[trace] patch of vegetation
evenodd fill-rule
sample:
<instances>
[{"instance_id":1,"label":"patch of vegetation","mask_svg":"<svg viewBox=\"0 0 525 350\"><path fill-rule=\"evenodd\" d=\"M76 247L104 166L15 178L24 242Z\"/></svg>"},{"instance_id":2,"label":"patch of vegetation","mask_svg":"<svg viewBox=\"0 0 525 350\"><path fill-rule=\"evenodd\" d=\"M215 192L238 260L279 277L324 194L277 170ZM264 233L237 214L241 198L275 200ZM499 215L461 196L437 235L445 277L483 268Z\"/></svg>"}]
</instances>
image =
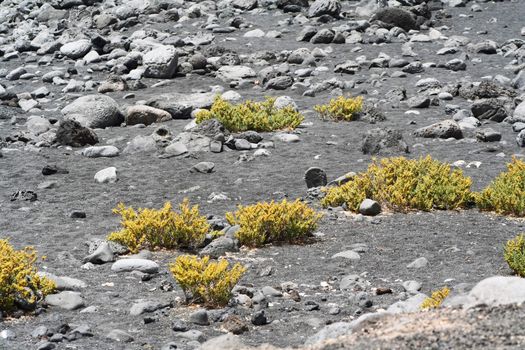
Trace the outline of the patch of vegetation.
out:
<instances>
[{"instance_id":1,"label":"patch of vegetation","mask_svg":"<svg viewBox=\"0 0 525 350\"><path fill-rule=\"evenodd\" d=\"M525 237L522 233L507 242L504 248L504 258L508 265L515 273L521 277L525 277Z\"/></svg>"},{"instance_id":2,"label":"patch of vegetation","mask_svg":"<svg viewBox=\"0 0 525 350\"><path fill-rule=\"evenodd\" d=\"M226 214L226 218L231 225L240 225L240 230L236 233L236 237L241 244L251 247L259 247L272 242L291 242L291 243L303 241L313 233L322 215L316 212L306 204L298 200L291 202L284 200L277 203L273 201L269 202L260 202L253 205L245 206L239 206L236 212L230 212Z\"/></svg>"},{"instance_id":3,"label":"patch of vegetation","mask_svg":"<svg viewBox=\"0 0 525 350\"><path fill-rule=\"evenodd\" d=\"M199 111L196 115L196 122L200 123L206 120L212 119L216 119L222 123L227 130L234 132L238 132L250 130L265 132L270 131L288 129L295 129L305 118L292 107L288 106L278 109L274 107L275 98L267 98L261 102L255 102L249 100L239 104L232 104L218 96L214 102L210 110L205 110Z\"/></svg>"},{"instance_id":4,"label":"patch of vegetation","mask_svg":"<svg viewBox=\"0 0 525 350\"><path fill-rule=\"evenodd\" d=\"M494 211L499 214L510 215L521 217L525 216L525 162L513 157L511 163L507 164L507 171L499 174L489 186L480 192L475 194L477 206L482 210Z\"/></svg>"},{"instance_id":5,"label":"patch of vegetation","mask_svg":"<svg viewBox=\"0 0 525 350\"><path fill-rule=\"evenodd\" d=\"M137 212L131 207L127 207L121 203L112 211L122 216L121 222L122 230L109 234L108 239L124 245L128 247L133 254L144 248L152 249L159 248L164 248L168 249L179 248L192 248L197 246L203 242L206 234L211 229L205 216L200 215L198 205L190 206L188 199L184 199L179 206L179 212L172 211L172 206L170 202L166 202L162 209L143 209L139 208Z\"/></svg>"},{"instance_id":6,"label":"patch of vegetation","mask_svg":"<svg viewBox=\"0 0 525 350\"><path fill-rule=\"evenodd\" d=\"M358 174L343 185L326 189L326 195L321 202L324 207L346 205L348 209L357 212L362 201L367 198L372 199L395 210L402 211L413 209L428 211L435 209L453 209L465 207L472 199L470 188L472 182L470 178L464 176L460 169L451 169L450 165L442 163L428 156L414 160L407 159L403 157L385 158L378 161L374 160L365 172Z\"/></svg>"},{"instance_id":7,"label":"patch of vegetation","mask_svg":"<svg viewBox=\"0 0 525 350\"><path fill-rule=\"evenodd\" d=\"M5 312L9 312L18 307L25 309L34 308L37 302L41 300L47 295L53 292L56 287L54 282L44 277L39 276L34 265L36 258L36 253L32 247L26 247L21 250L15 250L6 239L0 239L0 311Z\"/></svg>"},{"instance_id":8,"label":"patch of vegetation","mask_svg":"<svg viewBox=\"0 0 525 350\"><path fill-rule=\"evenodd\" d=\"M339 96L339 97L331 99L328 104L322 105L316 105L314 108L315 111L319 113L320 117L324 120L346 121L350 121L354 119L356 114L362 111L363 107L363 98L360 96L355 98L349 97Z\"/></svg>"},{"instance_id":9,"label":"patch of vegetation","mask_svg":"<svg viewBox=\"0 0 525 350\"><path fill-rule=\"evenodd\" d=\"M447 287L442 288L442 289L432 292L431 296L425 299L422 303L420 307L422 310L435 309L440 307L443 302L448 296L451 290Z\"/></svg>"},{"instance_id":10,"label":"patch of vegetation","mask_svg":"<svg viewBox=\"0 0 525 350\"><path fill-rule=\"evenodd\" d=\"M225 259L221 259L216 262L210 261L209 257L197 258L199 257L188 255L183 255L176 258L175 263L170 264L170 270L177 282L184 292L187 302L192 303L202 303L209 307L221 307L226 306L231 297L231 292L246 270L241 264L237 263L230 268L229 262Z\"/></svg>"}]
</instances>

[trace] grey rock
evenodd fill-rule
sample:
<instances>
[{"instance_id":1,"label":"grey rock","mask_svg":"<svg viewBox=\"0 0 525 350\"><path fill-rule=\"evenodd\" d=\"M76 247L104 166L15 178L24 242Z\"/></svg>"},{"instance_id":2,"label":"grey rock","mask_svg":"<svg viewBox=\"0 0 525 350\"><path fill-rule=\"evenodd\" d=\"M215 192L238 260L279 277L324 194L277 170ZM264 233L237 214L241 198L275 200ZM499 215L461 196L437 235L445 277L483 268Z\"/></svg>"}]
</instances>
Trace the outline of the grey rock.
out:
<instances>
[{"instance_id":1,"label":"grey rock","mask_svg":"<svg viewBox=\"0 0 525 350\"><path fill-rule=\"evenodd\" d=\"M516 137L516 141L519 147L525 147L525 129L523 130L521 130Z\"/></svg>"},{"instance_id":2,"label":"grey rock","mask_svg":"<svg viewBox=\"0 0 525 350\"><path fill-rule=\"evenodd\" d=\"M413 280L409 280L411 281L404 281L402 285L406 292L418 292L421 288L421 283L418 282Z\"/></svg>"},{"instance_id":3,"label":"grey rock","mask_svg":"<svg viewBox=\"0 0 525 350\"><path fill-rule=\"evenodd\" d=\"M431 101L429 97L425 96L415 96L410 98L406 101L409 108L428 108L430 105Z\"/></svg>"},{"instance_id":4,"label":"grey rock","mask_svg":"<svg viewBox=\"0 0 525 350\"><path fill-rule=\"evenodd\" d=\"M503 102L496 99L483 99L476 101L472 104L471 109L473 116L481 120L488 119L493 121L500 122L507 118L508 114Z\"/></svg>"},{"instance_id":5,"label":"grey rock","mask_svg":"<svg viewBox=\"0 0 525 350\"><path fill-rule=\"evenodd\" d=\"M45 301L48 305L57 307L68 310L75 310L84 306L84 300L82 296L79 292L67 291L63 291L57 294L51 294L46 296Z\"/></svg>"},{"instance_id":6,"label":"grey rock","mask_svg":"<svg viewBox=\"0 0 525 350\"><path fill-rule=\"evenodd\" d=\"M126 117L125 121L127 125L131 125L140 124L148 125L161 122L168 121L172 119L172 115L168 112L164 110L145 105L136 105L128 108Z\"/></svg>"},{"instance_id":7,"label":"grey rock","mask_svg":"<svg viewBox=\"0 0 525 350\"><path fill-rule=\"evenodd\" d=\"M202 173L211 173L214 171L215 165L213 162L201 162L196 164L191 167L190 172L195 173L195 172Z\"/></svg>"},{"instance_id":8,"label":"grey rock","mask_svg":"<svg viewBox=\"0 0 525 350\"><path fill-rule=\"evenodd\" d=\"M259 310L254 313L251 318L251 323L256 326L260 326L265 325L269 322L268 321L264 310Z\"/></svg>"},{"instance_id":9,"label":"grey rock","mask_svg":"<svg viewBox=\"0 0 525 350\"><path fill-rule=\"evenodd\" d=\"M155 301L140 301L133 304L130 309L130 315L135 316L141 315L145 313L150 313L167 307L171 305L169 304L163 303Z\"/></svg>"},{"instance_id":10,"label":"grey rock","mask_svg":"<svg viewBox=\"0 0 525 350\"><path fill-rule=\"evenodd\" d=\"M115 100L105 95L86 95L78 98L61 110L66 119L73 119L78 121L83 126L91 128L104 128L114 126L119 126L124 121L124 117L120 112L119 107Z\"/></svg>"},{"instance_id":11,"label":"grey rock","mask_svg":"<svg viewBox=\"0 0 525 350\"><path fill-rule=\"evenodd\" d=\"M165 154L172 156L177 156L182 155L188 153L188 149L186 145L184 143L180 142L172 142L172 143L168 145L165 149Z\"/></svg>"},{"instance_id":12,"label":"grey rock","mask_svg":"<svg viewBox=\"0 0 525 350\"><path fill-rule=\"evenodd\" d=\"M99 142L98 137L93 130L87 127L83 126L78 122L74 120L62 120L59 125L55 135L55 143L62 145L66 145L74 147L81 147L87 145L93 145Z\"/></svg>"},{"instance_id":13,"label":"grey rock","mask_svg":"<svg viewBox=\"0 0 525 350\"><path fill-rule=\"evenodd\" d=\"M92 45L90 41L86 39L82 39L64 44L60 49L60 52L64 55L70 58L75 59L81 58L85 56L90 50Z\"/></svg>"},{"instance_id":14,"label":"grey rock","mask_svg":"<svg viewBox=\"0 0 525 350\"><path fill-rule=\"evenodd\" d=\"M189 331L177 333L176 335L179 337L190 340L191 341L204 342L206 339L204 335L201 331L195 330L187 330Z\"/></svg>"},{"instance_id":15,"label":"grey rock","mask_svg":"<svg viewBox=\"0 0 525 350\"><path fill-rule=\"evenodd\" d=\"M352 327L350 323L346 322L338 322L330 324L324 327L319 331L315 334L311 336L305 341L305 345L312 345L320 343L330 339L334 339L347 334L351 332Z\"/></svg>"},{"instance_id":16,"label":"grey rock","mask_svg":"<svg viewBox=\"0 0 525 350\"><path fill-rule=\"evenodd\" d=\"M103 264L109 262L113 262L115 259L114 253L110 246L108 242L104 241L96 248L94 252L84 258L83 261L85 263L89 262L95 264Z\"/></svg>"},{"instance_id":17,"label":"grey rock","mask_svg":"<svg viewBox=\"0 0 525 350\"><path fill-rule=\"evenodd\" d=\"M399 27L406 31L420 29L417 23L414 15L410 12L400 8L394 7L388 7L378 11L373 15L372 20L378 20L384 23Z\"/></svg>"},{"instance_id":18,"label":"grey rock","mask_svg":"<svg viewBox=\"0 0 525 350\"><path fill-rule=\"evenodd\" d=\"M239 336L229 333L217 337L209 339L209 340L201 344L200 350L225 350L238 349L242 349L246 347Z\"/></svg>"},{"instance_id":19,"label":"grey rock","mask_svg":"<svg viewBox=\"0 0 525 350\"><path fill-rule=\"evenodd\" d=\"M55 283L57 290L62 291L68 290L71 291L78 291L88 287L88 285L84 281L66 276L57 276L53 274L45 272L39 272L38 274L47 278Z\"/></svg>"},{"instance_id":20,"label":"grey rock","mask_svg":"<svg viewBox=\"0 0 525 350\"><path fill-rule=\"evenodd\" d=\"M341 258L351 260L357 261L355 260L360 260L360 254L352 250L347 250L345 251L334 254L331 258L333 259L337 258Z\"/></svg>"},{"instance_id":21,"label":"grey rock","mask_svg":"<svg viewBox=\"0 0 525 350\"><path fill-rule=\"evenodd\" d=\"M371 216L373 216L378 215L381 211L381 207L379 203L373 200L369 199L366 199L360 204L359 211L362 215Z\"/></svg>"},{"instance_id":22,"label":"grey rock","mask_svg":"<svg viewBox=\"0 0 525 350\"><path fill-rule=\"evenodd\" d=\"M173 77L177 71L178 61L178 54L173 46L162 45L154 48L154 49L146 53L143 57L143 64L145 67L144 76L150 78L169 79Z\"/></svg>"},{"instance_id":23,"label":"grey rock","mask_svg":"<svg viewBox=\"0 0 525 350\"><path fill-rule=\"evenodd\" d=\"M210 324L209 320L208 313L207 311L203 309L199 309L189 315L189 322L199 325L206 326Z\"/></svg>"},{"instance_id":24,"label":"grey rock","mask_svg":"<svg viewBox=\"0 0 525 350\"><path fill-rule=\"evenodd\" d=\"M119 329L112 329L106 336L106 338L117 342L126 343L132 342L135 340L134 339L131 335L124 331Z\"/></svg>"},{"instance_id":25,"label":"grey rock","mask_svg":"<svg viewBox=\"0 0 525 350\"><path fill-rule=\"evenodd\" d=\"M86 148L82 151L82 155L89 158L110 157L117 157L120 153L118 148L114 146L108 145L110 146L93 146Z\"/></svg>"},{"instance_id":26,"label":"grey rock","mask_svg":"<svg viewBox=\"0 0 525 350\"><path fill-rule=\"evenodd\" d=\"M199 256L209 256L215 259L225 255L228 252L235 252L239 251L238 245L235 240L225 236L221 236L213 241L200 251Z\"/></svg>"},{"instance_id":27,"label":"grey rock","mask_svg":"<svg viewBox=\"0 0 525 350\"><path fill-rule=\"evenodd\" d=\"M473 299L466 307L470 307L483 304L490 307L494 306L512 304L520 304L525 302L525 279L519 277L501 276L494 276L485 279L476 284L469 293L468 296Z\"/></svg>"},{"instance_id":28,"label":"grey rock","mask_svg":"<svg viewBox=\"0 0 525 350\"><path fill-rule=\"evenodd\" d=\"M319 17L325 15L329 15L336 18L340 15L341 9L341 4L339 0L315 0L310 6L308 13L308 17Z\"/></svg>"},{"instance_id":29,"label":"grey rock","mask_svg":"<svg viewBox=\"0 0 525 350\"><path fill-rule=\"evenodd\" d=\"M159 272L159 265L153 261L145 259L121 259L112 264L111 270L115 272L126 272L139 271L144 273L153 274Z\"/></svg>"},{"instance_id":30,"label":"grey rock","mask_svg":"<svg viewBox=\"0 0 525 350\"><path fill-rule=\"evenodd\" d=\"M329 44L333 41L335 36L335 32L329 29L325 28L320 30L309 40L313 44Z\"/></svg>"},{"instance_id":31,"label":"grey rock","mask_svg":"<svg viewBox=\"0 0 525 350\"><path fill-rule=\"evenodd\" d=\"M368 285L367 281L365 280L361 277L357 275L352 274L344 277L342 279L339 285L339 289L343 291L362 291L366 289Z\"/></svg>"},{"instance_id":32,"label":"grey rock","mask_svg":"<svg viewBox=\"0 0 525 350\"><path fill-rule=\"evenodd\" d=\"M316 167L312 167L308 169L307 169L304 176L304 179L306 183L307 188L311 188L315 187L326 186L327 182L327 177L326 173L323 169Z\"/></svg>"},{"instance_id":33,"label":"grey rock","mask_svg":"<svg viewBox=\"0 0 525 350\"><path fill-rule=\"evenodd\" d=\"M460 127L458 123L453 120L444 120L444 121L433 124L429 126L417 129L414 133L415 137L434 138L454 138L459 139L463 138L463 134Z\"/></svg>"},{"instance_id":34,"label":"grey rock","mask_svg":"<svg viewBox=\"0 0 525 350\"><path fill-rule=\"evenodd\" d=\"M149 99L146 104L152 107L164 110L170 113L173 119L190 119L193 111L197 109L210 108L213 104L216 94L214 93L194 93L190 94L172 93L166 93Z\"/></svg>"},{"instance_id":35,"label":"grey rock","mask_svg":"<svg viewBox=\"0 0 525 350\"><path fill-rule=\"evenodd\" d=\"M282 75L284 76L279 76L271 79L266 83L265 88L266 89L280 90L284 90L288 88L293 85L293 81L294 81L292 77L288 75Z\"/></svg>"},{"instance_id":36,"label":"grey rock","mask_svg":"<svg viewBox=\"0 0 525 350\"><path fill-rule=\"evenodd\" d=\"M414 261L407 265L407 268L412 269L418 269L426 267L428 265L428 261L425 257L421 257L414 260Z\"/></svg>"},{"instance_id":37,"label":"grey rock","mask_svg":"<svg viewBox=\"0 0 525 350\"><path fill-rule=\"evenodd\" d=\"M153 152L157 149L155 140L150 136L146 136L138 135L130 141L123 151L124 153L129 154L144 153Z\"/></svg>"},{"instance_id":38,"label":"grey rock","mask_svg":"<svg viewBox=\"0 0 525 350\"><path fill-rule=\"evenodd\" d=\"M373 155L378 154L386 154L402 152L407 153L409 152L409 147L405 142L401 131L387 128L386 129L380 128L368 130L361 146L361 151L365 154L369 154Z\"/></svg>"},{"instance_id":39,"label":"grey rock","mask_svg":"<svg viewBox=\"0 0 525 350\"><path fill-rule=\"evenodd\" d=\"M481 130L477 131L476 135L476 139L479 141L484 142L495 142L500 141L502 137L501 133L498 132L490 128L488 128Z\"/></svg>"},{"instance_id":40,"label":"grey rock","mask_svg":"<svg viewBox=\"0 0 525 350\"><path fill-rule=\"evenodd\" d=\"M421 305L427 297L425 294L420 293L413 296L406 300L397 302L388 307L387 312L394 313L403 313L416 312L421 310Z\"/></svg>"},{"instance_id":41,"label":"grey rock","mask_svg":"<svg viewBox=\"0 0 525 350\"><path fill-rule=\"evenodd\" d=\"M108 167L97 172L94 176L95 181L98 183L115 183L118 179L117 173L117 169L114 167Z\"/></svg>"},{"instance_id":42,"label":"grey rock","mask_svg":"<svg viewBox=\"0 0 525 350\"><path fill-rule=\"evenodd\" d=\"M255 71L249 67L245 66L223 66L217 70L216 77L226 83L236 82L244 79L253 78L257 76Z\"/></svg>"}]
</instances>

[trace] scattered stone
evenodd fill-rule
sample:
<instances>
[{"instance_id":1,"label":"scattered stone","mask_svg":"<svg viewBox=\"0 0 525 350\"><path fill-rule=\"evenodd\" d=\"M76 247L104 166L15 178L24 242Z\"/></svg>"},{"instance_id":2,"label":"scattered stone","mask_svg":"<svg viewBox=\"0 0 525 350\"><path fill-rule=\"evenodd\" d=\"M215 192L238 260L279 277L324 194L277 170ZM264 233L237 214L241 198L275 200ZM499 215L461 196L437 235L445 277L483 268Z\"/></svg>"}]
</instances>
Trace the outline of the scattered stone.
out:
<instances>
[{"instance_id":1,"label":"scattered stone","mask_svg":"<svg viewBox=\"0 0 525 350\"><path fill-rule=\"evenodd\" d=\"M153 274L157 273L159 270L159 265L153 261L144 259L131 258L133 259L122 259L118 260L111 266L111 270L115 272L126 272L139 271L144 273Z\"/></svg>"},{"instance_id":2,"label":"scattered stone","mask_svg":"<svg viewBox=\"0 0 525 350\"><path fill-rule=\"evenodd\" d=\"M75 310L80 308L85 305L84 300L82 296L79 292L67 291L63 291L57 294L51 294L45 297L45 302L49 305L58 307L67 310Z\"/></svg>"},{"instance_id":3,"label":"scattered stone","mask_svg":"<svg viewBox=\"0 0 525 350\"><path fill-rule=\"evenodd\" d=\"M323 169L315 167L312 167L306 170L304 177L306 184L307 188L311 188L315 187L326 186L327 182L327 178L326 173Z\"/></svg>"},{"instance_id":4,"label":"scattered stone","mask_svg":"<svg viewBox=\"0 0 525 350\"><path fill-rule=\"evenodd\" d=\"M463 138L463 134L460 127L458 123L453 120L444 120L444 121L433 124L429 126L418 129L414 132L415 137L434 138L452 138L459 139Z\"/></svg>"},{"instance_id":5,"label":"scattered stone","mask_svg":"<svg viewBox=\"0 0 525 350\"><path fill-rule=\"evenodd\" d=\"M215 165L213 162L200 162L191 167L190 172L193 173L197 172L200 173L211 173L214 171Z\"/></svg>"},{"instance_id":6,"label":"scattered stone","mask_svg":"<svg viewBox=\"0 0 525 350\"><path fill-rule=\"evenodd\" d=\"M209 320L208 313L205 309L200 309L190 314L189 319L191 323L199 325L206 326L210 324Z\"/></svg>"},{"instance_id":7,"label":"scattered stone","mask_svg":"<svg viewBox=\"0 0 525 350\"><path fill-rule=\"evenodd\" d=\"M117 169L114 167L108 167L97 172L94 177L95 181L99 183L114 183L118 180L117 173Z\"/></svg>"},{"instance_id":8,"label":"scattered stone","mask_svg":"<svg viewBox=\"0 0 525 350\"><path fill-rule=\"evenodd\" d=\"M409 264L408 263L407 268L412 269L418 269L426 267L428 265L428 261L425 257L421 257L419 258L418 258Z\"/></svg>"},{"instance_id":9,"label":"scattered stone","mask_svg":"<svg viewBox=\"0 0 525 350\"><path fill-rule=\"evenodd\" d=\"M114 329L109 332L106 336L106 338L117 342L126 343L132 342L135 340L134 339L131 335L124 331L119 329Z\"/></svg>"},{"instance_id":10,"label":"scattered stone","mask_svg":"<svg viewBox=\"0 0 525 350\"><path fill-rule=\"evenodd\" d=\"M379 203L373 200L369 199L365 199L360 205L359 210L360 213L367 216L373 216L378 215L381 211L381 207Z\"/></svg>"}]
</instances>

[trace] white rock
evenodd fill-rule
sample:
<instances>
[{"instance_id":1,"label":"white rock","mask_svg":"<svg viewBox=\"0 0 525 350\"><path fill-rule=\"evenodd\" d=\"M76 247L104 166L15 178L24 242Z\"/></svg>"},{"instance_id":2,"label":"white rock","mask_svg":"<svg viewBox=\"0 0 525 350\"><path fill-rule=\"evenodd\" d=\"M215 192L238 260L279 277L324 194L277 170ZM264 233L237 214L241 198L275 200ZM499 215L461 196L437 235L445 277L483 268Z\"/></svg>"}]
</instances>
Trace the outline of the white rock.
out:
<instances>
[{"instance_id":1,"label":"white rock","mask_svg":"<svg viewBox=\"0 0 525 350\"><path fill-rule=\"evenodd\" d=\"M118 180L117 173L117 169L114 167L108 167L96 173L94 177L95 181L99 183L114 183Z\"/></svg>"},{"instance_id":2,"label":"white rock","mask_svg":"<svg viewBox=\"0 0 525 350\"><path fill-rule=\"evenodd\" d=\"M122 259L118 260L112 265L111 270L117 272L123 272L140 271L146 273L157 273L159 269L159 265L153 261L145 259Z\"/></svg>"}]
</instances>

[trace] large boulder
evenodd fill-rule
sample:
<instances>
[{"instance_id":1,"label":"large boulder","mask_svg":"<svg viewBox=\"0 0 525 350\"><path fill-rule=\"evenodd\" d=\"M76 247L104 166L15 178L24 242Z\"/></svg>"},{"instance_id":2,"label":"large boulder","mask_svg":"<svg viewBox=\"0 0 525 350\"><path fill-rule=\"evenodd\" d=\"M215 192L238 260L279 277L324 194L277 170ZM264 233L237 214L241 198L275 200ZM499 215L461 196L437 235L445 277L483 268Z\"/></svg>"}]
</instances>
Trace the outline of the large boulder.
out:
<instances>
[{"instance_id":1,"label":"large boulder","mask_svg":"<svg viewBox=\"0 0 525 350\"><path fill-rule=\"evenodd\" d=\"M145 67L144 77L154 78L168 79L173 77L177 71L178 61L178 56L175 47L163 45L164 46L159 46L148 52L143 57L143 64Z\"/></svg>"},{"instance_id":2,"label":"large boulder","mask_svg":"<svg viewBox=\"0 0 525 350\"><path fill-rule=\"evenodd\" d=\"M94 131L89 128L83 126L78 122L74 120L66 120L61 121L57 130L55 138L55 143L62 145L66 145L74 147L82 147L86 145L93 145L98 143L98 138Z\"/></svg>"},{"instance_id":3,"label":"large boulder","mask_svg":"<svg viewBox=\"0 0 525 350\"><path fill-rule=\"evenodd\" d=\"M398 130L377 128L377 129L368 130L361 146L361 151L365 154L375 155L381 153L399 153L397 152L409 153L409 147L403 139L402 132Z\"/></svg>"},{"instance_id":4,"label":"large boulder","mask_svg":"<svg viewBox=\"0 0 525 350\"><path fill-rule=\"evenodd\" d=\"M66 119L73 119L78 121L83 126L91 128L104 128L114 126L119 126L124 121L124 117L119 110L119 106L115 100L108 96L102 95L86 95L81 97L80 97L62 109L62 113Z\"/></svg>"}]
</instances>

